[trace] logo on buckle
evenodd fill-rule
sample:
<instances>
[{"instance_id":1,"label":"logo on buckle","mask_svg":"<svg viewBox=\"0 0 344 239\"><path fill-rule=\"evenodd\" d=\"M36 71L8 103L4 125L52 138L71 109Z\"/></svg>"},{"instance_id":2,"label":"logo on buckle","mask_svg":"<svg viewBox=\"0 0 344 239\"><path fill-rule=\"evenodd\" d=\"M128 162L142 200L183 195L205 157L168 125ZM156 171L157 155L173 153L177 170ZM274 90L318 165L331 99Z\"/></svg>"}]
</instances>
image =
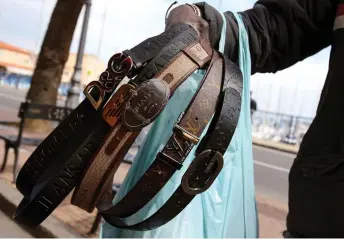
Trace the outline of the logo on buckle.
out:
<instances>
[{"instance_id":1,"label":"logo on buckle","mask_svg":"<svg viewBox=\"0 0 344 239\"><path fill-rule=\"evenodd\" d=\"M170 89L167 83L158 79L152 79L148 81L143 83L142 83L132 95L132 96L127 102L124 110L121 117L124 126L131 130L138 130L148 125L156 119L160 113L165 107L167 103L170 96Z\"/></svg>"},{"instance_id":2,"label":"logo on buckle","mask_svg":"<svg viewBox=\"0 0 344 239\"><path fill-rule=\"evenodd\" d=\"M105 98L105 93L112 93L116 87L120 82L130 71L133 65L132 58L128 57L122 53L118 53L111 57L109 61L107 70L102 73L99 78L99 81L93 81L88 84L85 88L83 92L85 96L91 103L95 110L98 110L102 104ZM93 89L97 88L97 90Z\"/></svg>"},{"instance_id":3,"label":"logo on buckle","mask_svg":"<svg viewBox=\"0 0 344 239\"><path fill-rule=\"evenodd\" d=\"M215 152L211 150L205 150L197 156L195 158L183 176L181 184L183 191L191 195L199 194L205 191L210 187L217 177L222 169L224 164L222 155L218 151Z\"/></svg>"},{"instance_id":4,"label":"logo on buckle","mask_svg":"<svg viewBox=\"0 0 344 239\"><path fill-rule=\"evenodd\" d=\"M120 115L124 108L126 103L131 96L132 92L134 92L135 88L134 86L129 84L125 84L120 87L105 105L103 111L103 119L112 127L114 127L120 116Z\"/></svg>"}]
</instances>

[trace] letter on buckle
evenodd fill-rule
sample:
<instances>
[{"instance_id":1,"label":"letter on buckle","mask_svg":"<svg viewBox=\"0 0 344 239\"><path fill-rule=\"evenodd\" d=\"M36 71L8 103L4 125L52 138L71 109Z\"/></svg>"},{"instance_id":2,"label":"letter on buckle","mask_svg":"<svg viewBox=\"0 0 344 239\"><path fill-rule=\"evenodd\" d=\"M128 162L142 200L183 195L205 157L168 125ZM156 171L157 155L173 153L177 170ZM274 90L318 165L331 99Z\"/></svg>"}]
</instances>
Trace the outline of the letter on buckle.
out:
<instances>
[{"instance_id":1,"label":"letter on buckle","mask_svg":"<svg viewBox=\"0 0 344 239\"><path fill-rule=\"evenodd\" d=\"M83 92L85 96L90 102L96 111L97 110L98 110L102 103L104 99L105 92L104 92L102 84L98 81L92 81L86 86ZM97 101L94 98L90 93L90 90L93 88L98 88L99 92L99 97Z\"/></svg>"},{"instance_id":2,"label":"letter on buckle","mask_svg":"<svg viewBox=\"0 0 344 239\"><path fill-rule=\"evenodd\" d=\"M182 164L171 157L170 157L167 155L161 152L159 152L157 156L158 160L159 159L170 166L178 170L180 170L182 168Z\"/></svg>"},{"instance_id":3,"label":"letter on buckle","mask_svg":"<svg viewBox=\"0 0 344 239\"><path fill-rule=\"evenodd\" d=\"M216 151L215 153L211 150L206 150L196 156L196 157L191 164L183 176L181 184L184 192L185 192L191 195L195 195L203 192L207 190L212 184L215 180L219 174L223 166L223 158L221 154ZM190 178L192 178L194 184L198 184L200 186L190 186Z\"/></svg>"},{"instance_id":4,"label":"letter on buckle","mask_svg":"<svg viewBox=\"0 0 344 239\"><path fill-rule=\"evenodd\" d=\"M196 145L199 141L199 138L186 130L178 125L179 124L175 124L174 129L175 132L179 135L192 143Z\"/></svg>"}]
</instances>

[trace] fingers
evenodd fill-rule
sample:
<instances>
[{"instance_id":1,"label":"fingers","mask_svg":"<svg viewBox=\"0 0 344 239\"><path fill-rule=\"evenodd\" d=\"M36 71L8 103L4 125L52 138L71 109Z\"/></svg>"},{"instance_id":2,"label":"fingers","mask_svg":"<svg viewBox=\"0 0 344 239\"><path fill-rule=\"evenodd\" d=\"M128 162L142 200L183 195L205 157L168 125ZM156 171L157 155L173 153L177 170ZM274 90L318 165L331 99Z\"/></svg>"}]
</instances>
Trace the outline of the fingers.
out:
<instances>
[{"instance_id":1,"label":"fingers","mask_svg":"<svg viewBox=\"0 0 344 239\"><path fill-rule=\"evenodd\" d=\"M171 10L166 20L166 24L165 28L166 30L173 26L177 25L178 24L187 24L193 27L201 37L207 37L209 40L209 25L205 20L198 16L192 7L188 5L181 5Z\"/></svg>"},{"instance_id":2,"label":"fingers","mask_svg":"<svg viewBox=\"0 0 344 239\"><path fill-rule=\"evenodd\" d=\"M166 28L169 28L173 26L181 23L185 23L186 20L191 19L196 20L197 15L196 14L190 6L186 5L181 5L171 10L168 16L166 23Z\"/></svg>"}]
</instances>

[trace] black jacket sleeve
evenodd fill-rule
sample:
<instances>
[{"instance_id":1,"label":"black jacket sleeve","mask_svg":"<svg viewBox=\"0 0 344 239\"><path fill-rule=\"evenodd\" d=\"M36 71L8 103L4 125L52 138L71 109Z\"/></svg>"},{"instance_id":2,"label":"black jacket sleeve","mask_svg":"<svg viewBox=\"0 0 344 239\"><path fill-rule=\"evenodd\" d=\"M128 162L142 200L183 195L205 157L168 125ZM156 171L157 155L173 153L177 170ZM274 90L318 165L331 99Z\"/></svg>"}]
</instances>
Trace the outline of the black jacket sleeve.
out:
<instances>
[{"instance_id":1,"label":"black jacket sleeve","mask_svg":"<svg viewBox=\"0 0 344 239\"><path fill-rule=\"evenodd\" d=\"M331 44L333 25L339 0L260 0L255 4L253 8L239 13L241 14L248 33L250 44L250 49L252 61L252 74L256 73L275 72L286 68L318 52ZM227 20L227 31L226 52L229 58L236 62L238 54L238 26L232 12L225 12L225 16ZM210 32L214 36L218 36L218 41L222 25L222 19L220 14L213 8L205 3L196 3L202 10L205 18L209 23L211 29Z\"/></svg>"}]
</instances>

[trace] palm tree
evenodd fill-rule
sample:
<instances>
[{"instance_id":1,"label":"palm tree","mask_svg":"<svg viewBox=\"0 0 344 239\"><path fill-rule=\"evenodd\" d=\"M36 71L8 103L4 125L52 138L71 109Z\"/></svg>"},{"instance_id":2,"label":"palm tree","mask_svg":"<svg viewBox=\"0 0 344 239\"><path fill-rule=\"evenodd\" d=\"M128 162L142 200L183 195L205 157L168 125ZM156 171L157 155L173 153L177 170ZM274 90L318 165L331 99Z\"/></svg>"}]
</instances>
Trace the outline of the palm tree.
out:
<instances>
[{"instance_id":1,"label":"palm tree","mask_svg":"<svg viewBox=\"0 0 344 239\"><path fill-rule=\"evenodd\" d=\"M63 72L64 67L69 55L69 52L77 22L85 0L57 0L54 10L51 17L37 61L35 70L33 74L30 88L26 97L26 99L33 103L47 104L51 104L55 105L57 100L58 90ZM51 126L50 122L39 120L26 120L26 129L39 132L51 130Z\"/></svg>"}]
</instances>

